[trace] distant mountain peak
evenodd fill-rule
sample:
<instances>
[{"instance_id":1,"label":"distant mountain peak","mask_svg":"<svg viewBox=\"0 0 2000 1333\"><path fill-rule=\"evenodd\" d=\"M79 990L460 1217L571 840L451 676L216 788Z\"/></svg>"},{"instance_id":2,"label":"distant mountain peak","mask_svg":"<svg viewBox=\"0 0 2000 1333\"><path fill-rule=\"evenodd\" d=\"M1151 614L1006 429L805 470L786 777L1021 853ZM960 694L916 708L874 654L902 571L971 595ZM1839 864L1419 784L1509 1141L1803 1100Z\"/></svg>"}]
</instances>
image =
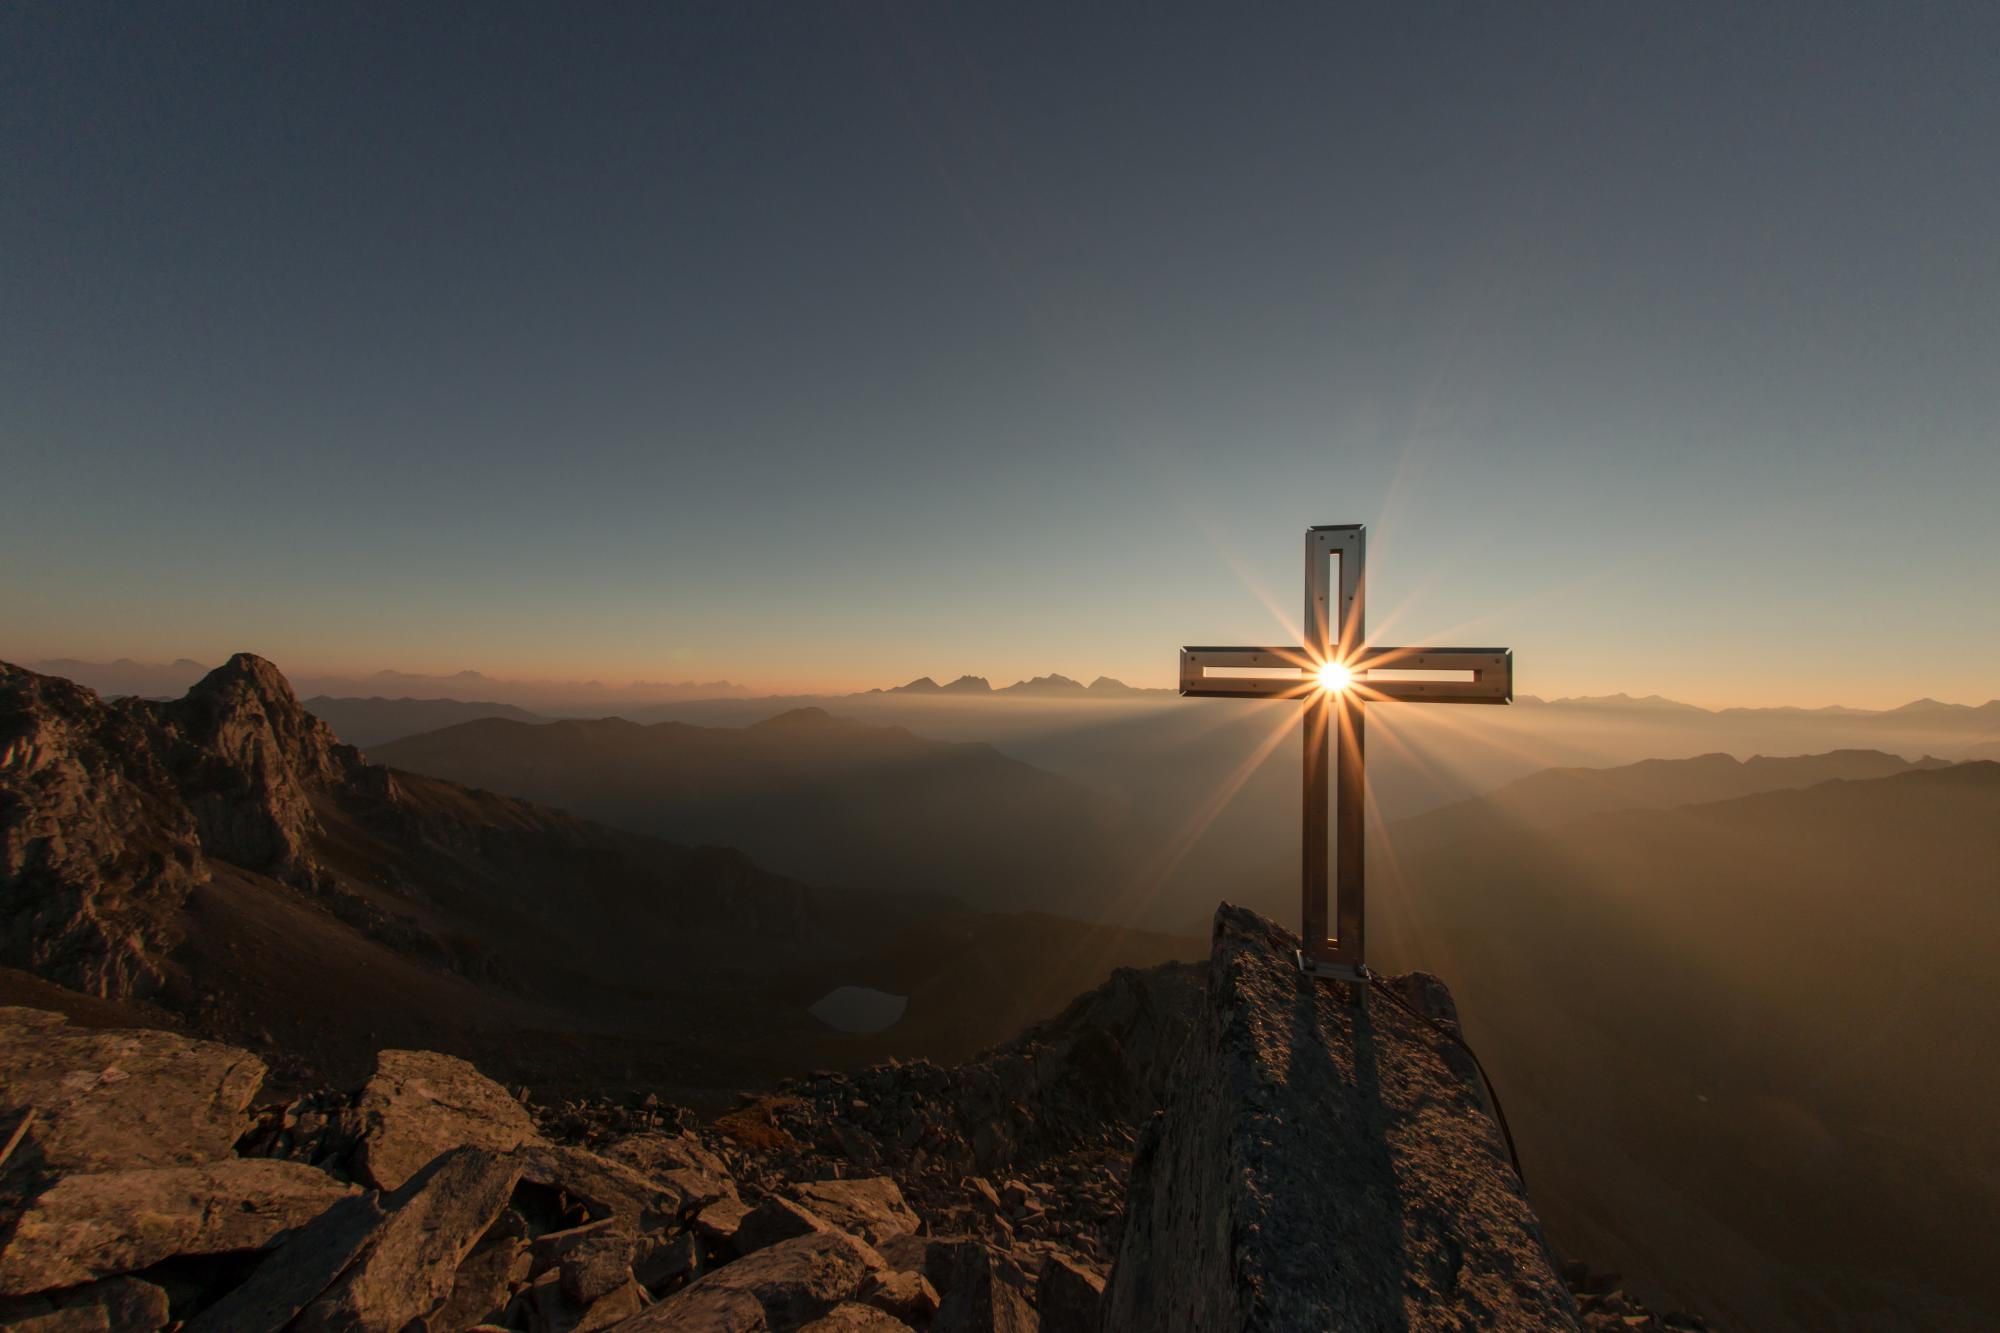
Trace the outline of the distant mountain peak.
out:
<instances>
[{"instance_id":1,"label":"distant mountain peak","mask_svg":"<svg viewBox=\"0 0 2000 1333\"><path fill-rule=\"evenodd\" d=\"M926 675L917 678L903 685L889 688L885 693L931 693L940 692L943 688L932 676Z\"/></svg>"},{"instance_id":2,"label":"distant mountain peak","mask_svg":"<svg viewBox=\"0 0 2000 1333\"><path fill-rule=\"evenodd\" d=\"M1082 683L1061 674L1052 673L1021 681L1003 688L995 693L1048 695L1061 694L1079 694L1086 691Z\"/></svg>"},{"instance_id":3,"label":"distant mountain peak","mask_svg":"<svg viewBox=\"0 0 2000 1333\"><path fill-rule=\"evenodd\" d=\"M765 733L819 729L834 725L841 721L823 707L807 706L789 710L752 724L747 731Z\"/></svg>"},{"instance_id":4,"label":"distant mountain peak","mask_svg":"<svg viewBox=\"0 0 2000 1333\"><path fill-rule=\"evenodd\" d=\"M940 687L942 692L959 693L989 693L993 692L990 682L986 677L966 674Z\"/></svg>"}]
</instances>

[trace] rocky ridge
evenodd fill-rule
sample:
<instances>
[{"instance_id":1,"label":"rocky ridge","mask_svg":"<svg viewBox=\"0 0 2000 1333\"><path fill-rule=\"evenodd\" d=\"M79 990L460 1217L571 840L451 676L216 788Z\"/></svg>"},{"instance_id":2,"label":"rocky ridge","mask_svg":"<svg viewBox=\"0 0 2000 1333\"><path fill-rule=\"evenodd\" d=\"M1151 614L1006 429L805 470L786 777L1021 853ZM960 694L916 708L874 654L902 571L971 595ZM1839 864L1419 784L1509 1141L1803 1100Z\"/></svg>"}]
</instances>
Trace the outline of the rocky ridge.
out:
<instances>
[{"instance_id":1,"label":"rocky ridge","mask_svg":"<svg viewBox=\"0 0 2000 1333\"><path fill-rule=\"evenodd\" d=\"M1503 1311L1533 1308L1545 1327L1700 1327L1652 1316L1578 1270L1563 1276L1595 1288L1574 1304L1532 1236L1533 1220L1463 1068L1424 1025L1379 1014L1381 1124L1342 1126L1370 1097L1307 1078L1247 1082L1230 1061L1273 1050L1273 1014L1311 1012L1317 1025L1288 1031L1307 1067L1353 1041L1359 1022L1332 990L1304 999L1282 959L1289 936L1246 912L1219 914L1216 964L1123 972L1017 1040L956 1068L915 1061L799 1078L707 1122L656 1100L535 1107L451 1055L384 1049L358 1088L260 1100L263 1064L250 1053L161 1031L79 1029L42 1010L0 1008L0 1327L37 1330L505 1329L533 1333L585 1330L1087 1330L1136 1327L1278 1328L1335 1273L1352 1306L1317 1327L1365 1328L1400 1289L1407 1327L1522 1326ZM1395 1155L1402 1174L1350 1182L1365 1208L1394 1203L1405 1227L1382 1238L1292 1224L1272 1201L1280 1174L1323 1188L1312 1162ZM1216 1272L1159 1212L1175 1196L1226 1219L1237 1253ZM1132 1308L1133 1292L1178 1289L1190 1303L1163 1317ZM1399 991L1449 1024L1443 988L1417 978ZM1257 1132L1187 1137L1186 1123L1230 1125L1250 1117Z\"/></svg>"},{"instance_id":2,"label":"rocky ridge","mask_svg":"<svg viewBox=\"0 0 2000 1333\"><path fill-rule=\"evenodd\" d=\"M181 941L181 907L219 862L252 869L299 888L315 888L324 878L312 844L321 827L314 800L335 793L359 801L394 800L394 783L385 770L369 768L320 721L299 707L275 666L241 653L172 702L130 698L107 701L71 682L0 663L0 932L0 958L90 994L121 997L153 994L166 982L166 958Z\"/></svg>"}]
</instances>

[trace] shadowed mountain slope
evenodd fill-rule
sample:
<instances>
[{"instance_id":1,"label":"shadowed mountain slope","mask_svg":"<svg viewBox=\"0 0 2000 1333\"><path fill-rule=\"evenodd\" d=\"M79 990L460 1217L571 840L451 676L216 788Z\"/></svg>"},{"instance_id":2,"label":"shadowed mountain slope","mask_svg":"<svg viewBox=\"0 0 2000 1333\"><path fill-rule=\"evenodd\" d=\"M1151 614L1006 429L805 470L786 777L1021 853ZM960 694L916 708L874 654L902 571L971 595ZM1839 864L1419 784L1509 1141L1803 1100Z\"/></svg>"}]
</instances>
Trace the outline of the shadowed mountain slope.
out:
<instances>
[{"instance_id":1,"label":"shadowed mountain slope","mask_svg":"<svg viewBox=\"0 0 2000 1333\"><path fill-rule=\"evenodd\" d=\"M1006 757L985 744L929 741L902 728L864 725L811 708L787 712L745 728L710 728L672 722L643 726L617 719L527 725L490 718L375 747L370 756L387 765L542 802L627 829L685 842L716 842L741 848L774 870L818 881L946 893L983 908L1085 912L1128 861L1140 835L1123 808L1081 786Z\"/></svg>"},{"instance_id":2,"label":"shadowed mountain slope","mask_svg":"<svg viewBox=\"0 0 2000 1333\"><path fill-rule=\"evenodd\" d=\"M66 681L0 665L0 962L95 996L146 1002L202 1031L263 1048L288 1072L348 1077L385 1041L473 1055L509 1078L552 1088L653 1086L698 1099L808 1065L896 1054L964 1055L1054 1007L1120 964L1151 963L1199 950L1195 942L1087 929L1038 917L979 917L922 895L813 889L761 869L735 850L682 847L584 822L562 812L369 764L300 706L272 664L241 654L175 702L107 701ZM806 1010L825 991L850 982L912 995L908 1024L867 1040L830 1034ZM1047 967L994 974L967 959L1038 957Z\"/></svg>"},{"instance_id":3,"label":"shadowed mountain slope","mask_svg":"<svg viewBox=\"0 0 2000 1333\"><path fill-rule=\"evenodd\" d=\"M2000 1085L1989 1047L2000 1013L1991 942L2000 928L2000 763L1971 763L1689 805L1583 815L1552 831L1495 817L1453 820L1445 812L1391 828L1394 855L1376 857L1372 936L1386 964L1431 969L1449 980L1511 1112L1539 1208L1559 1245L1619 1269L1731 1326L1774 1330L1899 1325L1971 1330L2000 1323L2000 1283L1980 1253L2000 1222L2000 1140L1991 1125Z\"/></svg>"},{"instance_id":4,"label":"shadowed mountain slope","mask_svg":"<svg viewBox=\"0 0 2000 1333\"><path fill-rule=\"evenodd\" d=\"M304 699L304 708L328 724L343 743L364 749L401 738L481 718L498 717L528 723L546 720L524 709L501 703L450 699L330 697L322 695Z\"/></svg>"},{"instance_id":5,"label":"shadowed mountain slope","mask_svg":"<svg viewBox=\"0 0 2000 1333\"><path fill-rule=\"evenodd\" d=\"M1656 759L1610 768L1552 768L1532 774L1471 800L1419 817L1409 825L1410 831L1451 828L1457 834L1465 823L1498 822L1545 829L1592 814L1726 800L1767 791L1802 788L1837 779L1867 779L1948 765L1946 760L1928 758L1914 761L1872 750L1842 750L1823 754L1738 760L1729 754L1713 753L1685 759Z\"/></svg>"}]
</instances>

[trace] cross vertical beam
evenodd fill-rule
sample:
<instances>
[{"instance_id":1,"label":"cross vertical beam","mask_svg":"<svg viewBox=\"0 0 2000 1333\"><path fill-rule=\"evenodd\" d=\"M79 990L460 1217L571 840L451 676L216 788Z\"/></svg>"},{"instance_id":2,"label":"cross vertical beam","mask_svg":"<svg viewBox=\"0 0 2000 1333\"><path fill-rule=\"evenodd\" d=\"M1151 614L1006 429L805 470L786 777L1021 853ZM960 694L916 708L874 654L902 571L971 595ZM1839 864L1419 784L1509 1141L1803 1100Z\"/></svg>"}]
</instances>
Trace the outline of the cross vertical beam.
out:
<instances>
[{"instance_id":1,"label":"cross vertical beam","mask_svg":"<svg viewBox=\"0 0 2000 1333\"><path fill-rule=\"evenodd\" d=\"M1512 650L1491 648L1381 647L1368 644L1365 631L1366 533L1364 524L1315 526L1306 530L1304 644L1298 647L1183 647L1181 655L1181 694L1190 697L1291 698L1304 702L1301 846L1301 966L1311 973L1352 980L1365 979L1366 888L1365 835L1365 705L1370 702L1509 703L1512 697ZM1326 930L1330 897L1336 912L1336 930Z\"/></svg>"},{"instance_id":2,"label":"cross vertical beam","mask_svg":"<svg viewBox=\"0 0 2000 1333\"><path fill-rule=\"evenodd\" d=\"M1302 827L1302 935L1308 957L1317 962L1358 968L1365 953L1365 719L1357 692L1352 689L1315 691L1306 698ZM1320 663L1346 663L1365 639L1366 528L1362 524L1313 526L1305 532L1304 613L1308 652ZM1337 917L1331 936L1326 928L1330 900ZM1327 817L1330 796L1333 810L1332 848ZM1329 851L1338 859L1329 867Z\"/></svg>"}]
</instances>

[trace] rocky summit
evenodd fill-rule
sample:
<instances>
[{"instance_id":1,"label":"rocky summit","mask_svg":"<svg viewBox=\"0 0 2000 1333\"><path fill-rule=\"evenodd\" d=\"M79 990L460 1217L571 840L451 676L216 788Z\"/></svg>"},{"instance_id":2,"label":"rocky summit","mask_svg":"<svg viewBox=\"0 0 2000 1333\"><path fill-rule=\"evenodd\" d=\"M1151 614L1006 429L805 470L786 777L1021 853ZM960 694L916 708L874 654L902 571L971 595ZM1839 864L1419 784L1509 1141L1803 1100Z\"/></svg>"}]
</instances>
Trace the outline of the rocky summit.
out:
<instances>
[{"instance_id":1,"label":"rocky summit","mask_svg":"<svg viewBox=\"0 0 2000 1333\"><path fill-rule=\"evenodd\" d=\"M1365 999L1346 987L1315 982L1292 963L1296 940L1253 913L1226 907L1217 915L1206 997L1160 1112L1137 1149L1127 1194L1127 1213L1109 1298L1111 1327L1138 1330L1201 1328L1258 1330L1474 1327L1531 1330L1575 1327L1575 1311L1466 1058L1448 1042L1457 1020L1444 987L1419 973Z\"/></svg>"},{"instance_id":2,"label":"rocky summit","mask_svg":"<svg viewBox=\"0 0 2000 1333\"><path fill-rule=\"evenodd\" d=\"M1289 963L1295 939L1253 913L1220 910L1211 964L1122 971L1048 1022L964 1065L900 1062L795 1079L707 1121L653 1099L534 1106L452 1055L385 1049L358 1087L272 1097L253 1054L163 1031L82 1028L42 1009L0 1009L0 1329L275 1333L279 1330L721 1331L930 1329L935 1333L1155 1329L1673 1328L1610 1291L1575 1298L1559 1276L1464 1059L1453 1045L1450 996L1423 976L1392 983L1401 1006L1304 979Z\"/></svg>"}]
</instances>

